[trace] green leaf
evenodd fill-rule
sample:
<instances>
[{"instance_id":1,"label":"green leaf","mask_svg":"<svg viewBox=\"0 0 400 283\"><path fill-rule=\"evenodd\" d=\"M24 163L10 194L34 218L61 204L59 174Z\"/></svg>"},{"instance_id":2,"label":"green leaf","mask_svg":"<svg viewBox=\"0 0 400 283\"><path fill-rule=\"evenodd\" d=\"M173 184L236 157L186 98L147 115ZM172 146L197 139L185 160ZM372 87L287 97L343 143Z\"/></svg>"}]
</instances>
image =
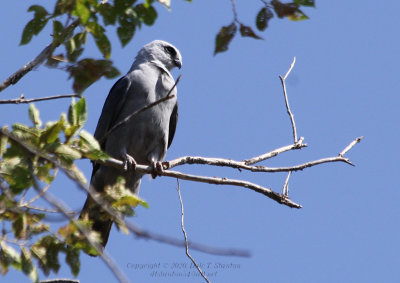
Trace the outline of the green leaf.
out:
<instances>
[{"instance_id":1,"label":"green leaf","mask_svg":"<svg viewBox=\"0 0 400 283\"><path fill-rule=\"evenodd\" d=\"M73 13L73 15L78 17L79 18L81 23L85 25L88 21L90 17L91 13L89 8L85 5L84 1L76 1L76 4L75 9Z\"/></svg>"},{"instance_id":2,"label":"green leaf","mask_svg":"<svg viewBox=\"0 0 400 283\"><path fill-rule=\"evenodd\" d=\"M288 19L292 21L299 21L308 19L308 16L304 14L301 10L296 10L298 11L294 11L296 12L288 16Z\"/></svg>"},{"instance_id":3,"label":"green leaf","mask_svg":"<svg viewBox=\"0 0 400 283\"><path fill-rule=\"evenodd\" d=\"M20 270L21 268L21 258L19 254L15 249L8 245L3 241L0 241L0 248L1 246L0 253L0 258L2 258L2 262L3 261L7 262L7 266L9 266L11 264L15 269ZM5 272L7 272L8 268L7 269Z\"/></svg>"},{"instance_id":4,"label":"green leaf","mask_svg":"<svg viewBox=\"0 0 400 283\"><path fill-rule=\"evenodd\" d=\"M80 47L85 44L87 36L87 32L82 32L84 33L79 33L77 34L72 38L65 42L64 43L67 53L67 57L68 61L73 62L75 62L80 55L81 55L84 50L84 48Z\"/></svg>"},{"instance_id":5,"label":"green leaf","mask_svg":"<svg viewBox=\"0 0 400 283\"><path fill-rule=\"evenodd\" d=\"M24 140L29 140L33 143L36 144L37 139L40 137L41 130L37 128L32 128L20 123L16 123L12 125L13 130L13 134L14 134L19 138L23 139Z\"/></svg>"},{"instance_id":6,"label":"green leaf","mask_svg":"<svg viewBox=\"0 0 400 283\"><path fill-rule=\"evenodd\" d=\"M147 202L141 199L136 195L130 195L128 196L124 196L119 199L112 204L113 207L115 208L125 206L132 206L136 207L136 206L140 205L144 207L148 208L149 206Z\"/></svg>"},{"instance_id":7,"label":"green leaf","mask_svg":"<svg viewBox=\"0 0 400 283\"><path fill-rule=\"evenodd\" d=\"M86 121L87 119L87 111L85 99L83 97L75 103L74 99L69 107L68 116L68 122L72 125L82 127Z\"/></svg>"},{"instance_id":8,"label":"green leaf","mask_svg":"<svg viewBox=\"0 0 400 283\"><path fill-rule=\"evenodd\" d=\"M47 144L52 143L57 140L61 131L64 127L64 123L61 121L57 121L59 122L55 123L43 131L40 137L40 142L46 143Z\"/></svg>"},{"instance_id":9,"label":"green leaf","mask_svg":"<svg viewBox=\"0 0 400 283\"><path fill-rule=\"evenodd\" d=\"M24 274L28 275L32 282L38 282L38 273L36 268L32 261L31 257L31 253L24 247L22 247L21 250L21 268Z\"/></svg>"},{"instance_id":10,"label":"green leaf","mask_svg":"<svg viewBox=\"0 0 400 283\"><path fill-rule=\"evenodd\" d=\"M3 154L6 152L7 148L8 137L4 135L1 135L0 133L0 158L3 158Z\"/></svg>"},{"instance_id":11,"label":"green leaf","mask_svg":"<svg viewBox=\"0 0 400 283\"><path fill-rule=\"evenodd\" d=\"M81 127L77 125L72 125L74 126L70 126L65 129L64 132L67 139L68 140L75 135L75 134Z\"/></svg>"},{"instance_id":12,"label":"green leaf","mask_svg":"<svg viewBox=\"0 0 400 283\"><path fill-rule=\"evenodd\" d=\"M89 22L87 25L88 30L92 35L98 48L105 58L109 59L111 52L111 44L109 40L105 34L105 31L103 27L96 22Z\"/></svg>"},{"instance_id":13,"label":"green leaf","mask_svg":"<svg viewBox=\"0 0 400 283\"><path fill-rule=\"evenodd\" d=\"M39 111L32 102L29 106L29 110L28 111L29 117L31 121L36 128L38 128L42 125L42 121L40 119L39 115Z\"/></svg>"},{"instance_id":14,"label":"green leaf","mask_svg":"<svg viewBox=\"0 0 400 283\"><path fill-rule=\"evenodd\" d=\"M143 5L147 8L151 6L154 2L156 0L145 0Z\"/></svg>"},{"instance_id":15,"label":"green leaf","mask_svg":"<svg viewBox=\"0 0 400 283\"><path fill-rule=\"evenodd\" d=\"M246 37L251 37L255 39L262 39L262 38L255 34L253 30L252 31L251 27L243 25L244 24L240 24L240 30L241 36Z\"/></svg>"},{"instance_id":16,"label":"green leaf","mask_svg":"<svg viewBox=\"0 0 400 283\"><path fill-rule=\"evenodd\" d=\"M76 0L58 0L55 6L54 13L55 16L63 14L68 14L72 13L75 7L75 4Z\"/></svg>"},{"instance_id":17,"label":"green leaf","mask_svg":"<svg viewBox=\"0 0 400 283\"><path fill-rule=\"evenodd\" d=\"M36 173L37 178L42 181L47 183L47 184L51 183L54 179L54 176L50 175L50 171L55 168L54 167L53 163L49 162L44 164L43 165L36 168L37 172Z\"/></svg>"},{"instance_id":18,"label":"green leaf","mask_svg":"<svg viewBox=\"0 0 400 283\"><path fill-rule=\"evenodd\" d=\"M281 2L277 0L273 0L270 2L279 18L281 18L288 17L290 20L295 21L304 20L309 18L298 8L298 4L294 3L288 3L286 4Z\"/></svg>"},{"instance_id":19,"label":"green leaf","mask_svg":"<svg viewBox=\"0 0 400 283\"><path fill-rule=\"evenodd\" d=\"M3 276L6 275L8 271L9 263L4 251L1 248L0 250L0 271Z\"/></svg>"},{"instance_id":20,"label":"green leaf","mask_svg":"<svg viewBox=\"0 0 400 283\"><path fill-rule=\"evenodd\" d=\"M73 65L67 68L70 73L70 77L74 78L73 86L74 92L80 93L92 84L103 76L107 78L113 78L119 75L118 70L112 66L112 62L108 60L96 60L89 58L78 61L75 65Z\"/></svg>"},{"instance_id":21,"label":"green leaf","mask_svg":"<svg viewBox=\"0 0 400 283\"><path fill-rule=\"evenodd\" d=\"M80 138L83 143L84 144L88 146L89 148L94 149L100 150L100 146L97 140L88 132L84 130L83 129L80 133Z\"/></svg>"},{"instance_id":22,"label":"green leaf","mask_svg":"<svg viewBox=\"0 0 400 283\"><path fill-rule=\"evenodd\" d=\"M82 157L80 152L74 149L73 149L67 145L63 144L60 144L55 148L54 153L64 161L68 163L72 163L74 160L79 159Z\"/></svg>"},{"instance_id":23,"label":"green leaf","mask_svg":"<svg viewBox=\"0 0 400 283\"><path fill-rule=\"evenodd\" d=\"M12 158L8 158L1 164L0 171L3 179L6 180L9 185L10 189L13 194L19 194L25 189L29 188L32 184L31 173L27 166L21 162L21 159L17 157Z\"/></svg>"},{"instance_id":24,"label":"green leaf","mask_svg":"<svg viewBox=\"0 0 400 283\"><path fill-rule=\"evenodd\" d=\"M35 17L43 17L47 15L48 15L48 14L47 10L43 7L39 5L33 5L28 8L28 12L32 12L32 10L35 14Z\"/></svg>"},{"instance_id":25,"label":"green leaf","mask_svg":"<svg viewBox=\"0 0 400 283\"><path fill-rule=\"evenodd\" d=\"M273 17L273 13L271 11L268 7L265 7L261 9L257 15L256 20L256 25L258 29L258 30L263 31L268 27L268 23L271 18Z\"/></svg>"},{"instance_id":26,"label":"green leaf","mask_svg":"<svg viewBox=\"0 0 400 283\"><path fill-rule=\"evenodd\" d=\"M223 52L227 50L229 45L236 33L237 29L235 22L233 22L228 26L223 26L220 30L216 37L214 55L215 55L220 52Z\"/></svg>"},{"instance_id":27,"label":"green leaf","mask_svg":"<svg viewBox=\"0 0 400 283\"><path fill-rule=\"evenodd\" d=\"M66 252L66 261L67 263L70 267L72 273L75 277L79 274L80 268L80 260L79 256L80 254L78 249L68 248Z\"/></svg>"},{"instance_id":28,"label":"green leaf","mask_svg":"<svg viewBox=\"0 0 400 283\"><path fill-rule=\"evenodd\" d=\"M114 25L116 21L117 17L117 14L114 8L111 4L107 3L103 3L105 4L98 5L97 10L102 16L103 18L104 25Z\"/></svg>"},{"instance_id":29,"label":"green leaf","mask_svg":"<svg viewBox=\"0 0 400 283\"><path fill-rule=\"evenodd\" d=\"M35 17L35 18L28 22L25 27L23 31L22 36L20 43L20 45L24 45L30 42L33 36L39 34L42 29L44 28L48 21L49 20L43 17Z\"/></svg>"},{"instance_id":30,"label":"green leaf","mask_svg":"<svg viewBox=\"0 0 400 283\"><path fill-rule=\"evenodd\" d=\"M61 43L63 40L62 35L64 30L63 26L61 22L56 20L53 20L53 34L54 42L57 43Z\"/></svg>"},{"instance_id":31,"label":"green leaf","mask_svg":"<svg viewBox=\"0 0 400 283\"><path fill-rule=\"evenodd\" d=\"M139 17L139 19L147 25L149 26L153 25L157 17L157 13L155 9L151 6L147 7L146 8L144 4L140 4L135 6L134 10L137 14Z\"/></svg>"},{"instance_id":32,"label":"green leaf","mask_svg":"<svg viewBox=\"0 0 400 283\"><path fill-rule=\"evenodd\" d=\"M59 260L58 256L60 251L63 249L63 244L58 241L55 237L51 235L47 235L39 240L31 246L31 251L33 256L37 258L39 262L39 266L47 277L50 273L51 270L57 273L60 267Z\"/></svg>"},{"instance_id":33,"label":"green leaf","mask_svg":"<svg viewBox=\"0 0 400 283\"><path fill-rule=\"evenodd\" d=\"M22 239L26 238L27 232L27 217L25 213L18 215L17 219L12 223L12 229L16 238L18 239Z\"/></svg>"},{"instance_id":34,"label":"green leaf","mask_svg":"<svg viewBox=\"0 0 400 283\"><path fill-rule=\"evenodd\" d=\"M110 61L110 64L106 64L106 68L105 68L103 73L104 75L107 79L111 79L116 77L120 75L120 72L116 68L111 65L112 64Z\"/></svg>"},{"instance_id":35,"label":"green leaf","mask_svg":"<svg viewBox=\"0 0 400 283\"><path fill-rule=\"evenodd\" d=\"M313 0L294 0L292 1L300 6L315 7L315 1Z\"/></svg>"},{"instance_id":36,"label":"green leaf","mask_svg":"<svg viewBox=\"0 0 400 283\"><path fill-rule=\"evenodd\" d=\"M97 140L89 133L83 130L80 133L80 135L79 146L82 154L86 157L92 160L105 160L110 157L100 149L100 146Z\"/></svg>"},{"instance_id":37,"label":"green leaf","mask_svg":"<svg viewBox=\"0 0 400 283\"><path fill-rule=\"evenodd\" d=\"M121 15L125 13L127 8L132 7L132 5L137 1L135 0L114 0L114 7L116 14L117 14Z\"/></svg>"},{"instance_id":38,"label":"green leaf","mask_svg":"<svg viewBox=\"0 0 400 283\"><path fill-rule=\"evenodd\" d=\"M33 20L32 20L28 22L23 31L22 36L20 43L20 45L24 45L30 42L34 34L34 30L33 26L34 24Z\"/></svg>"},{"instance_id":39,"label":"green leaf","mask_svg":"<svg viewBox=\"0 0 400 283\"><path fill-rule=\"evenodd\" d=\"M123 47L127 45L133 37L135 32L135 26L133 25L131 26L127 26L121 27L123 26L118 27L117 32L118 36Z\"/></svg>"}]
</instances>

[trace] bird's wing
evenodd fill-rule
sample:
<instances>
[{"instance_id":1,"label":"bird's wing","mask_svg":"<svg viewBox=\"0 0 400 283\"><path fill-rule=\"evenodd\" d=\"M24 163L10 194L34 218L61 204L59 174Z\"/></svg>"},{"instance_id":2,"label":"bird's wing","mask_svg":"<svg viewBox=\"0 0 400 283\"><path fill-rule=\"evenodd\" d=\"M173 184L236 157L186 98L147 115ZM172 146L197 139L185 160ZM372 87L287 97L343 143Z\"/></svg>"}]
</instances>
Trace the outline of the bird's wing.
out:
<instances>
[{"instance_id":1,"label":"bird's wing","mask_svg":"<svg viewBox=\"0 0 400 283\"><path fill-rule=\"evenodd\" d=\"M124 105L128 95L128 91L131 85L131 83L128 77L124 76L117 81L111 89L105 102L102 111L101 115L98 122L94 136L100 143L101 148L104 149L105 141L104 135L111 129L118 119L118 116L121 112L121 110Z\"/></svg>"},{"instance_id":2,"label":"bird's wing","mask_svg":"<svg viewBox=\"0 0 400 283\"><path fill-rule=\"evenodd\" d=\"M178 102L176 102L176 103L171 114L169 125L168 145L168 149L169 148L173 140L175 133L177 124L178 116Z\"/></svg>"},{"instance_id":3,"label":"bird's wing","mask_svg":"<svg viewBox=\"0 0 400 283\"><path fill-rule=\"evenodd\" d=\"M110 91L104 104L101 115L98 122L95 132L94 137L99 141L101 149L104 150L106 141L105 134L110 130L117 120L123 106L128 95L127 94L131 84L130 80L125 76L117 81L113 86ZM92 162L93 165L92 176L93 177L100 166L97 162Z\"/></svg>"}]
</instances>

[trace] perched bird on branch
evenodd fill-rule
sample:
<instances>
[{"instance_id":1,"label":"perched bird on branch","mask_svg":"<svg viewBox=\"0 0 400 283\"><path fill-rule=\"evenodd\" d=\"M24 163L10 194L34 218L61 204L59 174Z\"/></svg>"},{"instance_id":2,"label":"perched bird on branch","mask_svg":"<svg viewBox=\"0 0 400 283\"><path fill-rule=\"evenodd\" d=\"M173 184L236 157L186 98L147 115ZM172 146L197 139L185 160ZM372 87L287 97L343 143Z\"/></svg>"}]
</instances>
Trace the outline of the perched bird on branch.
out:
<instances>
[{"instance_id":1,"label":"perched bird on branch","mask_svg":"<svg viewBox=\"0 0 400 283\"><path fill-rule=\"evenodd\" d=\"M128 73L117 81L110 91L102 110L94 136L98 140L103 151L115 158L124 160L125 164L129 170L123 171L115 168L94 163L90 185L98 192L103 192L105 187L114 184L120 175L124 178L126 187L130 189L134 194L138 194L141 181L143 174L135 172L135 164L151 165L154 169L153 177L163 172L161 163L174 137L178 115L177 92L174 80L170 72L174 67L182 68L182 58L178 49L168 42L156 40L142 47L138 53ZM92 221L94 230L100 233L102 247L106 245L112 225L112 221L100 206L92 199L89 195L81 212L80 219ZM175 96L144 111L128 119L125 119L136 111L155 101L169 95ZM118 127L112 128L122 122Z\"/></svg>"}]
</instances>

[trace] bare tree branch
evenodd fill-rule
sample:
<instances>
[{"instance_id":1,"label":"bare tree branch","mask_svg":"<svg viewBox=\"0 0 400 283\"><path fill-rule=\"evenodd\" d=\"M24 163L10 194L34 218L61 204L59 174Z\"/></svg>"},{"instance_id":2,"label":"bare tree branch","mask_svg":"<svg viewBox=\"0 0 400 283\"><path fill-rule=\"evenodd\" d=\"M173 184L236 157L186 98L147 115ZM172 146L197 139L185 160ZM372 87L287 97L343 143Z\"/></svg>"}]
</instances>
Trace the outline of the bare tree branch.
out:
<instances>
[{"instance_id":1,"label":"bare tree branch","mask_svg":"<svg viewBox=\"0 0 400 283\"><path fill-rule=\"evenodd\" d=\"M234 16L234 21L238 22L238 17L236 5L236 1L235 0L231 0L232 9Z\"/></svg>"},{"instance_id":2,"label":"bare tree branch","mask_svg":"<svg viewBox=\"0 0 400 283\"><path fill-rule=\"evenodd\" d=\"M174 167L185 164L204 164L208 165L230 167L238 169L242 169L247 170L253 172L268 172L272 173L279 172L298 171L310 167L325 163L334 162L343 162L351 164L348 158L339 155L332 157L324 158L292 166L282 167L253 166L246 165L245 161L237 161L229 159L217 158L212 158L193 156L188 156L182 157L169 161L163 162L165 170ZM113 163L117 166L117 164Z\"/></svg>"},{"instance_id":3,"label":"bare tree branch","mask_svg":"<svg viewBox=\"0 0 400 283\"><path fill-rule=\"evenodd\" d=\"M25 204L21 205L21 207L25 207L31 209L31 210L35 210L44 212L49 213L62 213L62 212L56 209L52 209L44 207L40 207L26 204L26 205ZM72 216L72 217L76 215L77 213L73 211L68 211L67 213Z\"/></svg>"},{"instance_id":4,"label":"bare tree branch","mask_svg":"<svg viewBox=\"0 0 400 283\"><path fill-rule=\"evenodd\" d=\"M349 144L343 151L339 153L339 156L342 157L354 146L358 143L363 139L363 136L357 138Z\"/></svg>"},{"instance_id":5,"label":"bare tree branch","mask_svg":"<svg viewBox=\"0 0 400 283\"><path fill-rule=\"evenodd\" d=\"M37 66L46 60L53 52L59 45L60 43L55 44L54 42L45 47L39 54L36 58L26 64L10 76L4 81L0 85L0 92L7 88L8 86L16 84L19 80ZM71 32L71 30L74 30L79 23L79 20L76 20L69 25L69 26L65 28L63 33L60 37L62 38L65 34Z\"/></svg>"},{"instance_id":6,"label":"bare tree branch","mask_svg":"<svg viewBox=\"0 0 400 283\"><path fill-rule=\"evenodd\" d=\"M181 228L184 235L185 240L186 254L187 256L193 263L194 264L201 275L205 280L205 281L209 283L210 282L209 280L201 269L200 267L194 259L189 253L189 247L187 235L184 225L184 210L183 203L181 195L180 188L179 179L177 179L177 190L180 202L181 208Z\"/></svg>"},{"instance_id":7,"label":"bare tree branch","mask_svg":"<svg viewBox=\"0 0 400 283\"><path fill-rule=\"evenodd\" d=\"M283 186L282 193L284 196L288 197L289 193L289 181L291 174L292 171L289 171L287 175L286 179Z\"/></svg>"},{"instance_id":8,"label":"bare tree branch","mask_svg":"<svg viewBox=\"0 0 400 283\"><path fill-rule=\"evenodd\" d=\"M77 97L81 97L81 95L79 94L70 94L51 96L38 98L30 99L26 99L23 93L19 98L15 99L4 100L0 100L0 104L12 104L29 103L43 101L57 99L66 98Z\"/></svg>"},{"instance_id":9,"label":"bare tree branch","mask_svg":"<svg viewBox=\"0 0 400 283\"><path fill-rule=\"evenodd\" d=\"M300 139L293 144L289 145L279 148L273 150L264 154L260 155L259 156L244 160L243 161L246 165L250 165L258 163L265 160L276 156L281 153L291 150L298 149L300 149L307 146L307 144L303 144L303 142L304 138L302 136Z\"/></svg>"},{"instance_id":10,"label":"bare tree branch","mask_svg":"<svg viewBox=\"0 0 400 283\"><path fill-rule=\"evenodd\" d=\"M287 112L290 118L292 126L294 142L295 144L297 141L297 132L293 114L292 113L290 109L289 103L287 95L286 86L285 81L288 76L293 68L296 60L296 57L294 57L291 65L284 77L280 76L279 77L281 81L283 89L283 91Z\"/></svg>"},{"instance_id":11,"label":"bare tree branch","mask_svg":"<svg viewBox=\"0 0 400 283\"><path fill-rule=\"evenodd\" d=\"M189 174L185 174L177 171L168 170L164 170L162 175L165 176L186 180L199 182L213 184L238 186L247 188L264 195L282 204L295 208L301 208L302 206L292 201L286 197L269 189L253 183L241 180L230 179L217 177L208 177ZM108 166L112 166L119 169L124 170L124 166L122 161L115 159L111 158L105 161L97 161L100 163ZM151 166L136 164L136 171L147 174L151 174L153 172L153 168ZM197 157L198 161L202 162L201 157ZM198 163L201 164L206 164L204 163ZM229 163L229 160L226 161ZM190 159L191 157L187 157Z\"/></svg>"}]
</instances>

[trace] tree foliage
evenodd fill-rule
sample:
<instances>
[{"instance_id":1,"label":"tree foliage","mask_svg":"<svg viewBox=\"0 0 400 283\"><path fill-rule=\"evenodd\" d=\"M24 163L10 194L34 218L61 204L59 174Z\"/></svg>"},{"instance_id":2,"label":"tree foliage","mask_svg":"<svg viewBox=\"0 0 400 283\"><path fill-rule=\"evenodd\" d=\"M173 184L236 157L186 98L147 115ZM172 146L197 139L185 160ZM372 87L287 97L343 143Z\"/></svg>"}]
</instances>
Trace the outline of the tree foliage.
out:
<instances>
[{"instance_id":1,"label":"tree foliage","mask_svg":"<svg viewBox=\"0 0 400 283\"><path fill-rule=\"evenodd\" d=\"M46 275L60 270L60 255L64 253L66 262L74 276L78 275L80 268L79 254L81 250L93 254L97 252L92 244L98 242L98 234L90 231L90 222L73 220L73 215L64 226L56 230L46 221L46 216L49 212L48 208L41 210L31 204L45 194L61 168L80 182L86 183L86 178L75 164L76 160L86 158L93 161L105 160L109 157L101 150L99 144L94 137L83 129L87 116L85 99L81 98L77 101L73 101L66 114L62 113L58 121L42 122L39 111L34 104L29 105L30 126L15 122L11 127L3 126L0 130L0 218L3 224L0 241L0 270L3 275L12 267L26 274L34 282L38 282L38 268ZM57 0L51 12L41 5L33 5L27 10L33 16L23 28L20 45L29 44L47 25L51 25L52 32L51 53L46 58L45 66L56 67L62 64L72 80L72 87L76 93L83 93L85 89L102 77L113 78L120 74L111 61L112 44L107 35L107 26L115 26L117 35L122 46L126 46L143 25L153 26L158 16L155 6L157 2L169 8L171 1L161 0L146 0L141 2L134 0L99 1L95 0ZM282 3L277 0L273 0L269 2L263 1L259 12L255 14L255 26L259 32L266 31L269 22L275 15L279 18L287 18L291 20L303 20L308 18L299 8L314 6L314 0L295 0L290 3ZM133 214L132 206L148 205L125 189L123 182L118 182L113 188L106 189L106 194L103 198L117 214L129 216ZM239 32L242 37L261 38L251 27L240 22L235 11L233 22L219 30L215 42L215 54L226 51L235 35ZM103 58L82 58L88 36L92 37ZM91 233L85 235L82 231L86 229ZM26 200L28 194L34 196Z\"/></svg>"},{"instance_id":2,"label":"tree foliage","mask_svg":"<svg viewBox=\"0 0 400 283\"><path fill-rule=\"evenodd\" d=\"M267 29L269 21L274 17L274 12L278 18L287 18L292 21L301 21L309 18L300 10L300 6L309 7L314 7L315 5L314 0L295 0L290 3L283 3L278 0L274 0L270 1L262 1L264 5L257 14L255 20L256 28L260 31L264 31ZM262 37L256 34L251 27L244 24L239 20L235 5L233 6L234 14L234 18L231 24L222 27L219 31L216 37L214 55L221 52L228 50L229 45L235 36L238 29L242 37L250 37L256 39L262 39Z\"/></svg>"}]
</instances>

